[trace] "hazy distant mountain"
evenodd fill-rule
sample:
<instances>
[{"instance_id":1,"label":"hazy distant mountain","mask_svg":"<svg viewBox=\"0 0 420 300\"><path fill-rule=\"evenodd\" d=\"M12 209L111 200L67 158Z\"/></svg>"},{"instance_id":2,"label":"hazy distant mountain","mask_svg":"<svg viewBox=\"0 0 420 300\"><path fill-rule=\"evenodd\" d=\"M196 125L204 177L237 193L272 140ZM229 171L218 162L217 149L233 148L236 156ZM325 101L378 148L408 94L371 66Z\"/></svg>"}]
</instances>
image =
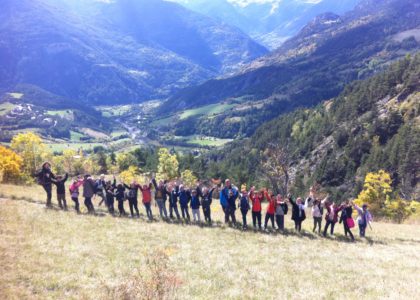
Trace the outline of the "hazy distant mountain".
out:
<instances>
[{"instance_id":1,"label":"hazy distant mountain","mask_svg":"<svg viewBox=\"0 0 420 300\"><path fill-rule=\"evenodd\" d=\"M165 96L178 89L236 69L240 65L267 53L266 49L255 42L238 29L186 9L178 4L157 0L60 0L0 0L0 90L9 91L19 84L33 85L63 97L95 103L110 103L133 102Z\"/></svg>"},{"instance_id":2,"label":"hazy distant mountain","mask_svg":"<svg viewBox=\"0 0 420 300\"><path fill-rule=\"evenodd\" d=\"M168 0L177 2L193 10L235 26L240 28L262 44L273 49L277 48L288 38L292 37L312 19L319 14L329 12L341 14L352 9L360 1L358 0L294 0Z\"/></svg>"}]
</instances>

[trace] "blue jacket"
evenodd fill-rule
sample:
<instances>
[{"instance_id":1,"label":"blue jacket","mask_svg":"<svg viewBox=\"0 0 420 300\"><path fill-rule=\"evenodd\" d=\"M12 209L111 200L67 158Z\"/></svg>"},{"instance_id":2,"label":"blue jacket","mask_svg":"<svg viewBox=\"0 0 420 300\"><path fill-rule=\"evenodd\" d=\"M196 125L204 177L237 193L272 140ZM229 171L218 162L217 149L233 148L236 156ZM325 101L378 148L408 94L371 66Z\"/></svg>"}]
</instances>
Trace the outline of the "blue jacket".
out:
<instances>
[{"instance_id":1,"label":"blue jacket","mask_svg":"<svg viewBox=\"0 0 420 300\"><path fill-rule=\"evenodd\" d=\"M200 203L199 196L192 196L191 199L191 208L194 209L199 209L200 205Z\"/></svg>"},{"instance_id":2,"label":"blue jacket","mask_svg":"<svg viewBox=\"0 0 420 300\"><path fill-rule=\"evenodd\" d=\"M227 207L228 205L229 192L229 188L225 187L220 192L220 203L222 207ZM238 196L238 192L235 188L231 188L233 192L234 197L235 201Z\"/></svg>"},{"instance_id":3,"label":"blue jacket","mask_svg":"<svg viewBox=\"0 0 420 300\"><path fill-rule=\"evenodd\" d=\"M179 192L179 200L181 207L188 207L188 204L191 198L190 192L185 190Z\"/></svg>"},{"instance_id":4,"label":"blue jacket","mask_svg":"<svg viewBox=\"0 0 420 300\"><path fill-rule=\"evenodd\" d=\"M248 197L245 195L243 195L240 200L240 209L243 210L249 210L250 208Z\"/></svg>"}]
</instances>

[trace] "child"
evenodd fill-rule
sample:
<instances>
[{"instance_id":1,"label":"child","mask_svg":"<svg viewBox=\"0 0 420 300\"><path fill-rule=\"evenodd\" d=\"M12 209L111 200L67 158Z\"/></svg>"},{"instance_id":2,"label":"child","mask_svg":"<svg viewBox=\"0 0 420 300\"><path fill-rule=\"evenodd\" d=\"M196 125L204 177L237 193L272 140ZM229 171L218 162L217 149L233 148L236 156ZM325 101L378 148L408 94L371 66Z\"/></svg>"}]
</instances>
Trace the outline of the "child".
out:
<instances>
[{"instance_id":1,"label":"child","mask_svg":"<svg viewBox=\"0 0 420 300\"><path fill-rule=\"evenodd\" d=\"M256 228L256 224L258 220L258 225L260 230L262 229L261 222L261 202L263 201L264 197L263 190L258 193L255 192L255 187L253 186L250 191L249 194L249 199L251 200L252 204L252 214L253 226L255 230Z\"/></svg>"},{"instance_id":2,"label":"child","mask_svg":"<svg viewBox=\"0 0 420 300\"><path fill-rule=\"evenodd\" d=\"M306 207L308 203L304 205L302 200L299 196L296 201L295 203L289 193L288 197L290 202L292 206L292 220L293 220L295 224L295 228L299 233L301 230L301 226L302 222L306 219L305 208Z\"/></svg>"},{"instance_id":3,"label":"child","mask_svg":"<svg viewBox=\"0 0 420 300\"><path fill-rule=\"evenodd\" d=\"M69 189L71 196L72 201L75 203L75 209L77 213L80 213L78 197L79 195L79 188L83 183L83 179L78 177L78 178L73 180L72 184L70 185Z\"/></svg>"},{"instance_id":4,"label":"child","mask_svg":"<svg viewBox=\"0 0 420 300\"><path fill-rule=\"evenodd\" d=\"M186 190L182 184L179 187L179 198L181 210L182 217L185 221L186 218L189 223L190 219L190 216L188 210L188 203L190 202L191 198L191 193L187 190Z\"/></svg>"},{"instance_id":5,"label":"child","mask_svg":"<svg viewBox=\"0 0 420 300\"><path fill-rule=\"evenodd\" d=\"M201 205L202 207L205 220L207 222L210 224L212 223L211 216L211 212L212 196L215 189L215 187L214 187L209 191L210 190L206 187L204 187L202 193L201 198L202 196Z\"/></svg>"},{"instance_id":6,"label":"child","mask_svg":"<svg viewBox=\"0 0 420 300\"><path fill-rule=\"evenodd\" d=\"M59 206L62 209L67 210L66 196L65 189L65 182L66 182L68 178L68 174L66 173L64 177L60 175L61 176L58 176L54 179L52 179L52 182L56 185L57 189L57 198Z\"/></svg>"},{"instance_id":7,"label":"child","mask_svg":"<svg viewBox=\"0 0 420 300\"><path fill-rule=\"evenodd\" d=\"M114 200L115 194L114 192L116 188L116 181L115 176L112 184L111 181L107 181L105 185L106 204L108 208L109 213L112 215L114 215Z\"/></svg>"},{"instance_id":8,"label":"child","mask_svg":"<svg viewBox=\"0 0 420 300\"><path fill-rule=\"evenodd\" d=\"M369 225L373 220L373 218L371 214L368 210L368 208L367 204L363 204L362 208L361 208L355 204L354 205L354 206L358 213L358 220L357 218L359 229L359 233L360 237L365 237L365 232L367 225Z\"/></svg>"},{"instance_id":9,"label":"child","mask_svg":"<svg viewBox=\"0 0 420 300\"><path fill-rule=\"evenodd\" d=\"M239 207L241 211L243 223L243 228L244 230L247 229L247 213L249 210L250 209L249 200L248 194L245 188L243 188L240 196L240 200Z\"/></svg>"},{"instance_id":10,"label":"child","mask_svg":"<svg viewBox=\"0 0 420 300\"><path fill-rule=\"evenodd\" d=\"M284 230L284 216L287 214L288 208L287 204L283 201L282 202L282 198L280 194L278 194L276 198L275 213L275 217L278 229L279 230Z\"/></svg>"},{"instance_id":11,"label":"child","mask_svg":"<svg viewBox=\"0 0 420 300\"><path fill-rule=\"evenodd\" d=\"M267 225L268 227L268 221L271 220L272 227L273 231L275 229L274 220L275 208L276 202L276 198L274 195L274 194L269 195L268 191L266 190L265 189L264 194L269 203L267 207L265 218L264 227L265 230L268 230Z\"/></svg>"},{"instance_id":12,"label":"child","mask_svg":"<svg viewBox=\"0 0 420 300\"><path fill-rule=\"evenodd\" d=\"M197 190L193 190L191 194L191 203L190 203L192 211L193 217L194 222L200 222L200 201L199 196Z\"/></svg>"},{"instance_id":13,"label":"child","mask_svg":"<svg viewBox=\"0 0 420 300\"><path fill-rule=\"evenodd\" d=\"M149 185L143 184L145 185L141 186L138 187L142 193L142 200L143 204L145 207L147 215L150 221L153 220L153 216L151 208L151 202L152 198L151 193L152 184L150 181Z\"/></svg>"},{"instance_id":14,"label":"child","mask_svg":"<svg viewBox=\"0 0 420 300\"><path fill-rule=\"evenodd\" d=\"M126 216L126 213L124 208L125 194L125 188L123 184L124 183L119 183L116 187L115 197L118 203L119 216Z\"/></svg>"},{"instance_id":15,"label":"child","mask_svg":"<svg viewBox=\"0 0 420 300\"><path fill-rule=\"evenodd\" d=\"M138 204L138 198L137 200L138 194L137 192L139 187L135 180L133 180L131 184L129 186L125 184L124 183L124 187L128 190L127 194L127 198L129 202L129 206L132 219L133 217L134 219L134 210L136 211L136 215L138 219L140 217L139 213Z\"/></svg>"}]
</instances>

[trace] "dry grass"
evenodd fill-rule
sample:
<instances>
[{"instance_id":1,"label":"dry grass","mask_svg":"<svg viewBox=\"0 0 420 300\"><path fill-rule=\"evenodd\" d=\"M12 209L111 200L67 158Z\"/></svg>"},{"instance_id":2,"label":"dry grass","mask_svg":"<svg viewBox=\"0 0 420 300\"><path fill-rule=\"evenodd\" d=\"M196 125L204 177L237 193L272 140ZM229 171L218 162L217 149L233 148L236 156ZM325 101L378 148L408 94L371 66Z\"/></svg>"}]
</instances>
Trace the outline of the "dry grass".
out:
<instances>
[{"instance_id":1,"label":"dry grass","mask_svg":"<svg viewBox=\"0 0 420 300\"><path fill-rule=\"evenodd\" d=\"M27 200L0 200L0 262L2 269L0 276L0 299L54 299L59 298L88 299L134 299L139 298L220 299L277 299L281 298L300 299L392 298L397 299L414 299L418 297L420 277L420 226L374 223L374 231L368 231L369 239L350 243L345 242L341 225L337 229L337 237L324 239L307 232L311 224L309 219L304 224L305 233L298 235L290 231L286 235L246 232L222 226L214 228L159 222L146 222L144 216L140 219L114 218L107 215L99 216L78 215L71 211L47 210L35 201L44 199L40 186L28 188L0 185L1 192L6 199L26 197ZM288 215L286 227L292 226Z\"/></svg>"}]
</instances>

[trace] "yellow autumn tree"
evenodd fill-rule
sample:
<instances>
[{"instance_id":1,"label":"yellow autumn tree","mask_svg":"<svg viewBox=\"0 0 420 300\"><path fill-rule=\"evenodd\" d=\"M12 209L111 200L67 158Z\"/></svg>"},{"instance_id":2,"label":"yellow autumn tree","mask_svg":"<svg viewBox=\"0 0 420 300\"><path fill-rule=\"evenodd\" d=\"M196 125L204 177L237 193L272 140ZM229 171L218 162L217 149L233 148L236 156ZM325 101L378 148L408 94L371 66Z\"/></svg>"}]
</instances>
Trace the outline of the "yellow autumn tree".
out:
<instances>
[{"instance_id":1,"label":"yellow autumn tree","mask_svg":"<svg viewBox=\"0 0 420 300\"><path fill-rule=\"evenodd\" d=\"M183 183L186 187L190 188L194 187L197 181L197 177L195 176L191 170L185 169L181 174L181 178Z\"/></svg>"},{"instance_id":2,"label":"yellow autumn tree","mask_svg":"<svg viewBox=\"0 0 420 300\"><path fill-rule=\"evenodd\" d=\"M14 136L11 143L11 147L23 160L23 164L22 168L25 175L29 176L33 175L43 162L45 160L50 157L49 152L45 145L42 141L41 137L31 132L26 133L20 133Z\"/></svg>"},{"instance_id":3,"label":"yellow autumn tree","mask_svg":"<svg viewBox=\"0 0 420 300\"><path fill-rule=\"evenodd\" d=\"M146 183L147 179L146 177L140 174L140 171L138 167L134 166L130 166L128 169L122 172L121 172L119 176L121 181L127 184L129 184L134 180L135 180L140 184Z\"/></svg>"},{"instance_id":4,"label":"yellow autumn tree","mask_svg":"<svg viewBox=\"0 0 420 300\"><path fill-rule=\"evenodd\" d=\"M163 179L170 180L174 179L179 176L178 175L179 163L175 154L170 154L170 152L165 148L161 148L158 152L158 171L157 178L159 179Z\"/></svg>"},{"instance_id":5,"label":"yellow autumn tree","mask_svg":"<svg viewBox=\"0 0 420 300\"><path fill-rule=\"evenodd\" d=\"M21 171L23 163L23 159L17 154L11 150L3 146L0 146L0 182L14 182L18 180L21 176Z\"/></svg>"},{"instance_id":6,"label":"yellow autumn tree","mask_svg":"<svg viewBox=\"0 0 420 300\"><path fill-rule=\"evenodd\" d=\"M391 197L392 189L391 184L392 182L390 174L383 170L380 170L377 172L368 173L365 178L363 189L355 201L358 205L366 204L365 203L369 205L371 212L379 214L383 214L387 203L391 202Z\"/></svg>"}]
</instances>

